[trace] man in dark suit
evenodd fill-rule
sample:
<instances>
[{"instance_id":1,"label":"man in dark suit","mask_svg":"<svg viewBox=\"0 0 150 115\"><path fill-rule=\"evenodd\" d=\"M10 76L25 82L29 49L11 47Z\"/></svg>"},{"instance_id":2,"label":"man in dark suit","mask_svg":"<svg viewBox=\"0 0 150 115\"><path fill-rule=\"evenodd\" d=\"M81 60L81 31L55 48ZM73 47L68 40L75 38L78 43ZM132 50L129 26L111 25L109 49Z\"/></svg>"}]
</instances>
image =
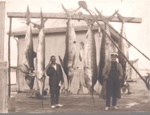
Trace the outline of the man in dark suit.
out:
<instances>
[{"instance_id":1,"label":"man in dark suit","mask_svg":"<svg viewBox=\"0 0 150 115\"><path fill-rule=\"evenodd\" d=\"M106 106L105 110L109 110L110 104L110 100L112 96L112 105L114 109L118 109L117 105L116 107L117 103L117 98L120 98L121 97L120 90L121 86L120 85L120 80L122 79L123 71L122 73L122 68L121 64L116 61L116 60L118 56L118 54L116 53L111 53L111 61L105 64L105 66L103 70L103 74L106 84Z\"/></svg>"},{"instance_id":2,"label":"man in dark suit","mask_svg":"<svg viewBox=\"0 0 150 115\"><path fill-rule=\"evenodd\" d=\"M49 81L50 91L51 99L50 97L51 101L51 107L54 108L58 107L62 107L64 105L59 104L60 88L60 87L63 83L64 82L62 70L60 64L57 64L56 62L56 58L55 56L51 56L50 60L51 62L46 72L49 77Z\"/></svg>"}]
</instances>

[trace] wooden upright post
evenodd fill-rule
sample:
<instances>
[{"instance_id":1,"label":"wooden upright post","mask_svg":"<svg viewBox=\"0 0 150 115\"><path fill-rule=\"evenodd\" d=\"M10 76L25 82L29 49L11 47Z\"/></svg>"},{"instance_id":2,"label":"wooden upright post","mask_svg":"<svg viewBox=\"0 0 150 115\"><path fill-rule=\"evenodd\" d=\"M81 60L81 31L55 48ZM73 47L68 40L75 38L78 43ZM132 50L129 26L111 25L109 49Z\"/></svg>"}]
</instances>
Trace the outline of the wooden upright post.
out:
<instances>
[{"instance_id":1,"label":"wooden upright post","mask_svg":"<svg viewBox=\"0 0 150 115\"><path fill-rule=\"evenodd\" d=\"M5 3L6 2L2 1L0 3L0 60L4 60L4 37L5 23Z\"/></svg>"},{"instance_id":2,"label":"wooden upright post","mask_svg":"<svg viewBox=\"0 0 150 115\"><path fill-rule=\"evenodd\" d=\"M8 89L8 96L11 97L11 84L10 71L10 62L11 64L10 56L10 52L11 54L10 49L10 44L11 32L12 22L12 18L10 18L9 32L8 39L8 86L9 84Z\"/></svg>"},{"instance_id":3,"label":"wooden upright post","mask_svg":"<svg viewBox=\"0 0 150 115\"><path fill-rule=\"evenodd\" d=\"M7 78L7 62L5 61L0 61L0 113L7 113L8 111L8 107L7 103L8 93Z\"/></svg>"}]
</instances>

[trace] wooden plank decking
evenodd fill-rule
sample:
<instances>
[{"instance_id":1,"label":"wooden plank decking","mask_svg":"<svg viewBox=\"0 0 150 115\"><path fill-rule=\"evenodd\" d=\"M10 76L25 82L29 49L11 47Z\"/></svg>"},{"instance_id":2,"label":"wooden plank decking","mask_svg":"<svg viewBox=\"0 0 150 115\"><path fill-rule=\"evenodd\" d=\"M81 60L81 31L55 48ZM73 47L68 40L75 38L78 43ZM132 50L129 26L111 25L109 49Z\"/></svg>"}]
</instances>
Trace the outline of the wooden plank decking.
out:
<instances>
[{"instance_id":1,"label":"wooden plank decking","mask_svg":"<svg viewBox=\"0 0 150 115\"><path fill-rule=\"evenodd\" d=\"M20 93L16 94L16 113L111 113L113 112L118 113L123 112L121 113L140 112L150 112L150 108L149 110L150 105L150 101L149 96L150 92L148 91L143 83L139 78L137 82L131 82L132 90L131 88L132 93L131 95L123 94L122 95L122 100L121 98L118 102L118 107L121 108L117 111L112 109L110 111L106 111L104 110L105 106L105 102L104 100L99 98L98 95L95 95L94 98L95 106L93 105L93 101L91 96L89 95L72 95L68 96L62 95L60 97L60 103L64 105L65 106L61 108L51 109L50 106L50 99L49 95L45 96L43 99L43 109L42 106L42 100L33 98L27 98L25 93Z\"/></svg>"}]
</instances>

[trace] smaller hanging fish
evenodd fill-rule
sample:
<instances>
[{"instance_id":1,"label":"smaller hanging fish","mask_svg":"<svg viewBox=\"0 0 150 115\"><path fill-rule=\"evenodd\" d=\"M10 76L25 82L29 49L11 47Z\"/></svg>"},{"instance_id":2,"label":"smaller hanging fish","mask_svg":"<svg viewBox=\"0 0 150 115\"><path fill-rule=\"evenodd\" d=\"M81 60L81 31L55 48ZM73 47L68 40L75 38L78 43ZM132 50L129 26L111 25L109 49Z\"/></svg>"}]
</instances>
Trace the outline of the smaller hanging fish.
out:
<instances>
[{"instance_id":1,"label":"smaller hanging fish","mask_svg":"<svg viewBox=\"0 0 150 115\"><path fill-rule=\"evenodd\" d=\"M126 64L128 64L126 60L119 51L118 53L119 59L120 64L122 65L123 73L123 78L122 83L123 85L128 76L127 77L127 72L126 74L128 67L127 69L128 65ZM129 44L126 40L121 37L119 41L119 47L128 60L129 60L129 54L128 47L129 49ZM133 20L131 19L127 20L122 17L118 12L117 14L118 18L122 23L121 30L120 34L124 37L126 38L125 27L124 29L124 24L126 21Z\"/></svg>"},{"instance_id":2,"label":"smaller hanging fish","mask_svg":"<svg viewBox=\"0 0 150 115\"><path fill-rule=\"evenodd\" d=\"M43 74L43 73L45 69L45 38L44 25L43 18L42 9L41 12L41 21L40 28L38 28L39 30L38 44L37 49L37 77L38 89L40 93L40 95L42 95L45 84L45 74Z\"/></svg>"},{"instance_id":3,"label":"smaller hanging fish","mask_svg":"<svg viewBox=\"0 0 150 115\"><path fill-rule=\"evenodd\" d=\"M86 86L89 91L90 94L93 94L94 85L96 84L97 78L97 69L96 54L96 47L94 35L92 29L94 22L93 20L88 20L90 19L85 18L86 23L87 21L88 27L88 31L86 35L85 42L85 56L84 60L85 58L84 67L84 72L85 82Z\"/></svg>"}]
</instances>

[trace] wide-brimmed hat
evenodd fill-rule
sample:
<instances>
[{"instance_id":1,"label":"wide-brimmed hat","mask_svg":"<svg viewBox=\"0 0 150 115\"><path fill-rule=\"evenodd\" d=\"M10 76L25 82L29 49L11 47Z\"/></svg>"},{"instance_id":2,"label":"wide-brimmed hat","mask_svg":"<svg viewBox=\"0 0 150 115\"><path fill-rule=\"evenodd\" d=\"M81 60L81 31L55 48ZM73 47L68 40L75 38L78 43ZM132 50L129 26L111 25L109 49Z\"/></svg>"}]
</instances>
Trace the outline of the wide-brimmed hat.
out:
<instances>
[{"instance_id":1,"label":"wide-brimmed hat","mask_svg":"<svg viewBox=\"0 0 150 115\"><path fill-rule=\"evenodd\" d=\"M114 52L113 53L112 51L111 56L115 56L118 57L118 53Z\"/></svg>"}]
</instances>

